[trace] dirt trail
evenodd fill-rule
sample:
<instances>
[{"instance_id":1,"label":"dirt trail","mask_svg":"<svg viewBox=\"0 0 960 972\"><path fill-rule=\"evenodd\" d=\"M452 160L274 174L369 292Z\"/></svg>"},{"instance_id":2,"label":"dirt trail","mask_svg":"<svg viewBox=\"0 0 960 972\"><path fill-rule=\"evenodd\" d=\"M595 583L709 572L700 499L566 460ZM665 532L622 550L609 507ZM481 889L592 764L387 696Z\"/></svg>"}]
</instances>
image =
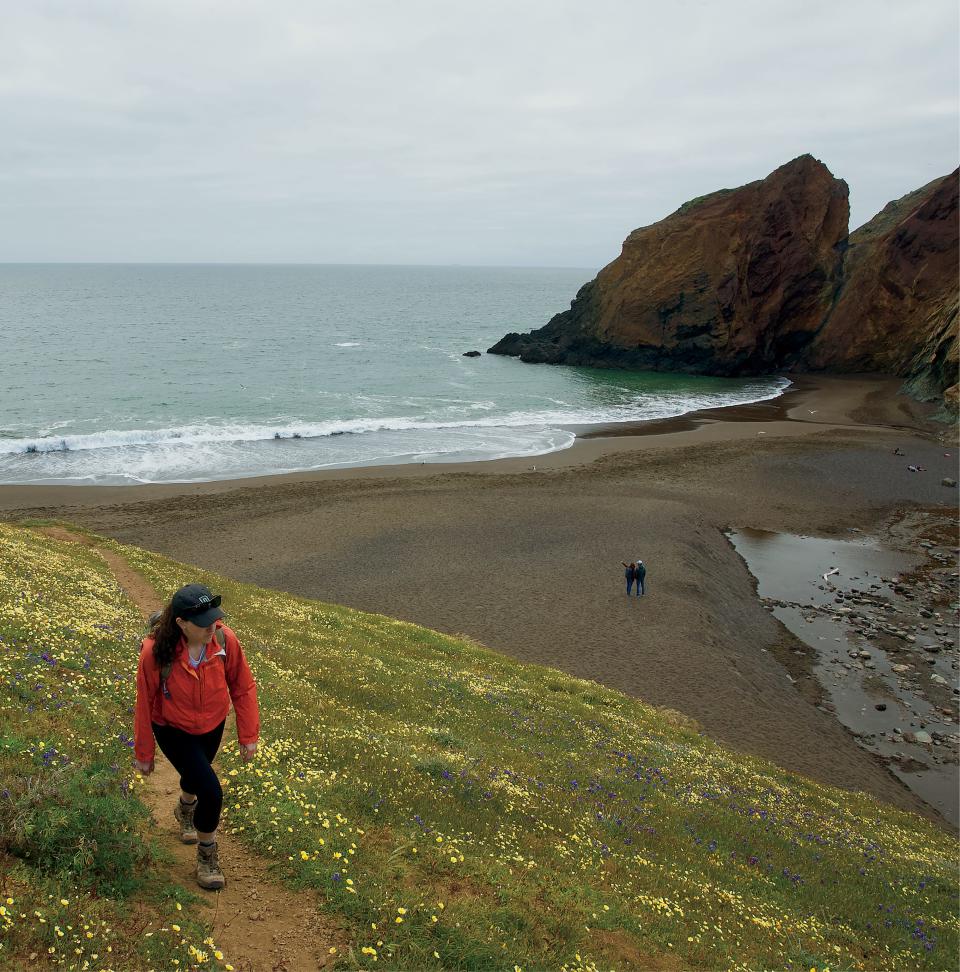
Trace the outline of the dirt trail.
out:
<instances>
[{"instance_id":1,"label":"dirt trail","mask_svg":"<svg viewBox=\"0 0 960 972\"><path fill-rule=\"evenodd\" d=\"M325 967L330 959L329 947L342 944L343 936L317 908L311 891L295 893L278 883L269 872L267 862L221 831L218 836L221 863L228 882L220 892L202 891L189 880L196 863L196 847L182 844L177 837L173 811L179 790L179 779L176 770L157 750L155 772L146 778L143 797L153 816L161 845L176 859L171 878L203 896L201 919L211 924L211 934L236 972L314 972ZM82 544L94 550L108 565L124 592L133 600L145 619L162 605L153 588L120 554L97 545L92 538L57 526L37 528L42 533L54 539Z\"/></svg>"}]
</instances>

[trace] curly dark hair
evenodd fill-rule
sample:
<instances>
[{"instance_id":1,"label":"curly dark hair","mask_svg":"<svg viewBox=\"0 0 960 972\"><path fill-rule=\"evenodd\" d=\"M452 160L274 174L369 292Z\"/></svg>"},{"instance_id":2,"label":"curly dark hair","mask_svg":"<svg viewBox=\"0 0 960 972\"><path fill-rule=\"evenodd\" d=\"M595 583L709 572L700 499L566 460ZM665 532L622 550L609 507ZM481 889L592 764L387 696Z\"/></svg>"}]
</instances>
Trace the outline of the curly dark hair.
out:
<instances>
[{"instance_id":1,"label":"curly dark hair","mask_svg":"<svg viewBox=\"0 0 960 972\"><path fill-rule=\"evenodd\" d=\"M172 604L168 603L151 626L150 635L154 640L153 649L153 654L158 667L162 669L165 664L172 662L176 648L182 636L182 632L177 622L172 608Z\"/></svg>"}]
</instances>

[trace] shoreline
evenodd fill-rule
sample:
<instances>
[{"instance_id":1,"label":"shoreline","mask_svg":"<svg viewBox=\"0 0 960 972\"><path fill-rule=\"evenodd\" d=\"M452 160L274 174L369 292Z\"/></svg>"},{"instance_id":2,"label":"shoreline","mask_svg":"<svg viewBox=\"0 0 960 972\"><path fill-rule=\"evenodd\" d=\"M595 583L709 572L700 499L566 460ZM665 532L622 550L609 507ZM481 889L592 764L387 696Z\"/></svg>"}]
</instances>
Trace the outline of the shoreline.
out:
<instances>
[{"instance_id":1,"label":"shoreline","mask_svg":"<svg viewBox=\"0 0 960 972\"><path fill-rule=\"evenodd\" d=\"M717 741L831 785L864 790L889 803L942 820L822 707L812 663L798 653L805 647L771 614L758 595L756 582L723 531L738 527L832 537L865 532L901 550L922 536L930 516L950 517L956 535L956 490L941 487L940 478L955 475L955 428L929 422L933 409L894 394L901 382L884 378L804 376L776 399L619 428L582 429L572 448L540 457L467 463L365 467L207 483L133 486L0 486L0 517L10 520L59 519L246 582L404 620L476 641L522 661L554 667L692 717ZM620 561L640 556L648 565L649 592L643 599L625 599Z\"/></svg>"},{"instance_id":2,"label":"shoreline","mask_svg":"<svg viewBox=\"0 0 960 972\"><path fill-rule=\"evenodd\" d=\"M18 482L0 482L0 486L83 488L105 486L128 487L151 486L186 486L223 482L242 482L249 479L266 480L274 478L328 473L356 469L388 469L398 466L434 466L444 468L514 460L532 460L567 451L577 438L624 434L629 436L634 428L643 428L653 423L668 423L702 413L721 413L777 400L791 388L791 380L785 376L769 375L763 377L770 381L788 382L786 386L768 398L692 410L678 415L646 419L642 415L622 421L580 423L575 421L554 423L542 427L541 431L561 431L573 437L569 443L539 452L465 459L452 458L418 460L408 453L351 462L334 462L321 466L285 469L277 472L237 473L230 475L216 475L206 478L155 481L130 479L121 482L93 481L91 477L37 480ZM75 438L83 439L99 435L127 435L121 430L60 438L54 435L40 436L33 440L28 437L15 440L26 445L20 455L29 455L32 451L42 455L83 452L83 447L67 443ZM285 435L277 432L271 438L283 440L304 438L310 440L311 433ZM60 447L49 450L38 444L49 439L60 442ZM493 424L487 427L492 432L511 430L514 426ZM241 440L248 444L263 443L264 439ZM463 426L464 431L480 427L468 423ZM334 436L353 433L335 431L327 434ZM516 426L516 428L530 428L534 426ZM369 431L356 434L366 435Z\"/></svg>"},{"instance_id":3,"label":"shoreline","mask_svg":"<svg viewBox=\"0 0 960 972\"><path fill-rule=\"evenodd\" d=\"M658 447L671 448L702 442L750 437L755 432L739 426L770 425L763 433L800 435L860 425L885 428L899 428L931 434L937 430L930 420L935 408L902 396L898 408L865 413L860 422L850 404L871 397L896 395L903 381L885 376L827 376L803 374L790 377L791 384L775 397L755 402L695 410L683 415L613 424L558 426L577 436L570 447L539 455L453 462L399 462L340 467L192 482L103 484L0 484L0 512L36 507L168 499L180 495L198 495L329 480L421 478L447 474L498 475L569 468L589 464L604 456L648 445L645 440L654 436ZM814 410L805 407L811 400L821 406ZM905 424L892 424L897 417Z\"/></svg>"}]
</instances>

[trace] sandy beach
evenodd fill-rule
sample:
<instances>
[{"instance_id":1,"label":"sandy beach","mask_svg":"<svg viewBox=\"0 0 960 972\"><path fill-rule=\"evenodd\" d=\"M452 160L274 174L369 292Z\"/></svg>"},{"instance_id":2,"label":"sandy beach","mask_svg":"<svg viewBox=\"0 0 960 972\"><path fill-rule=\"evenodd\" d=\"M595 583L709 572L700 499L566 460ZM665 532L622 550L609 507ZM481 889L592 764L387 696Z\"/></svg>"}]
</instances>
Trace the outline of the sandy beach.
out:
<instances>
[{"instance_id":1,"label":"sandy beach","mask_svg":"<svg viewBox=\"0 0 960 972\"><path fill-rule=\"evenodd\" d=\"M848 536L853 528L888 540L899 510L932 511L956 517L957 491L940 484L943 477L957 478L955 429L931 421L929 409L897 394L893 379L803 377L779 400L626 427L581 430L572 449L532 459L452 465L373 467L214 483L129 487L0 487L0 518L59 518L253 583L397 617L470 638L522 660L556 667L690 715L718 740L828 783L863 790L905 808L931 813L828 713L816 709L816 686L801 668L786 676L796 642L759 601L754 581L722 531L732 527ZM640 557L648 564L648 596L626 599L620 562Z\"/></svg>"}]
</instances>

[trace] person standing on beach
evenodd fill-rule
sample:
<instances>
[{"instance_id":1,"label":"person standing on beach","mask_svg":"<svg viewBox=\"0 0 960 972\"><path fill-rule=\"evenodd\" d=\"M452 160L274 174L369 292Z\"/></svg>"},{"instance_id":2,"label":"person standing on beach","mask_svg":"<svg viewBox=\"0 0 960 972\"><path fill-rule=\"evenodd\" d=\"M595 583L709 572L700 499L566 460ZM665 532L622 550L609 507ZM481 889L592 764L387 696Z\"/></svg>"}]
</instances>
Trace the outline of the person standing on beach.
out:
<instances>
[{"instance_id":1,"label":"person standing on beach","mask_svg":"<svg viewBox=\"0 0 960 972\"><path fill-rule=\"evenodd\" d=\"M645 586L646 568L643 561L638 559L635 566L636 588L636 592L638 597L642 596L645 592Z\"/></svg>"},{"instance_id":2,"label":"person standing on beach","mask_svg":"<svg viewBox=\"0 0 960 972\"><path fill-rule=\"evenodd\" d=\"M626 590L627 596L630 596L633 584L637 576L636 571L636 565L632 562L628 564L625 562L621 562L623 567L625 568ZM638 583L638 592L639 590L639 580Z\"/></svg>"},{"instance_id":3,"label":"person standing on beach","mask_svg":"<svg viewBox=\"0 0 960 972\"><path fill-rule=\"evenodd\" d=\"M198 843L196 877L199 886L215 891L225 887L225 878L219 864L216 839L223 798L221 784L211 764L219 748L231 702L235 708L238 740L243 761L253 760L259 735L259 713L255 683L236 634L222 622L221 598L199 583L181 587L152 624L150 635L142 642L138 669L134 733L135 766L144 776L154 771L155 743L180 774L181 793L174 811L183 844Z\"/></svg>"}]
</instances>

